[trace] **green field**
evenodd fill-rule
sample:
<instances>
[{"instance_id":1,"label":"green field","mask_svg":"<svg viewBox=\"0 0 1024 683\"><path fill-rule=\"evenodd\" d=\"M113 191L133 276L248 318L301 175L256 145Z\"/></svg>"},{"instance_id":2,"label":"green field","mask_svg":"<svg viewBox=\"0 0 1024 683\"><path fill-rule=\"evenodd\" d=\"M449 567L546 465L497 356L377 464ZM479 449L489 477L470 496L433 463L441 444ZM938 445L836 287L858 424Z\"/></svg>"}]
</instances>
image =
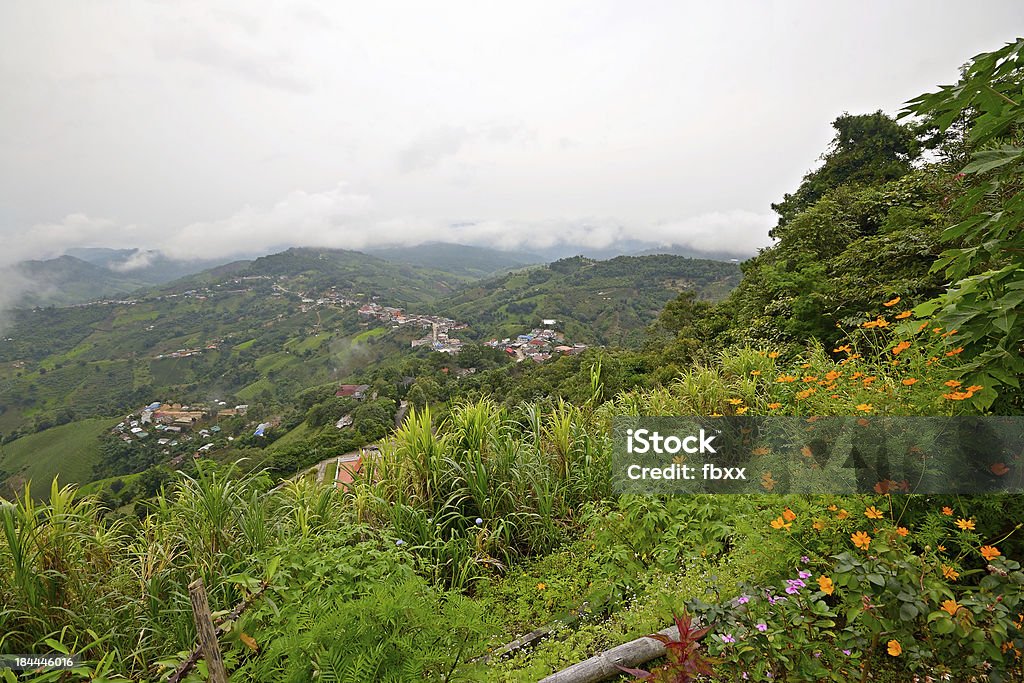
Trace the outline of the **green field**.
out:
<instances>
[{"instance_id":1,"label":"green field","mask_svg":"<svg viewBox=\"0 0 1024 683\"><path fill-rule=\"evenodd\" d=\"M61 483L83 483L90 479L94 465L101 457L98 437L115 424L117 420L110 418L92 418L63 425L21 438L0 447L0 467L9 483L21 483L28 479L32 482L34 495L38 497L45 494L53 477L59 475Z\"/></svg>"},{"instance_id":2,"label":"green field","mask_svg":"<svg viewBox=\"0 0 1024 683\"><path fill-rule=\"evenodd\" d=\"M389 328L383 327L374 327L360 333L354 337L353 342L357 343L362 342L385 335L390 331Z\"/></svg>"},{"instance_id":3,"label":"green field","mask_svg":"<svg viewBox=\"0 0 1024 683\"><path fill-rule=\"evenodd\" d=\"M283 447L303 440L312 436L312 431L306 422L302 422L296 427L285 434L275 441L268 449L272 450Z\"/></svg>"},{"instance_id":4,"label":"green field","mask_svg":"<svg viewBox=\"0 0 1024 683\"><path fill-rule=\"evenodd\" d=\"M251 401L264 390L273 391L273 385L271 381L265 378L261 378L234 393L240 401Z\"/></svg>"}]
</instances>

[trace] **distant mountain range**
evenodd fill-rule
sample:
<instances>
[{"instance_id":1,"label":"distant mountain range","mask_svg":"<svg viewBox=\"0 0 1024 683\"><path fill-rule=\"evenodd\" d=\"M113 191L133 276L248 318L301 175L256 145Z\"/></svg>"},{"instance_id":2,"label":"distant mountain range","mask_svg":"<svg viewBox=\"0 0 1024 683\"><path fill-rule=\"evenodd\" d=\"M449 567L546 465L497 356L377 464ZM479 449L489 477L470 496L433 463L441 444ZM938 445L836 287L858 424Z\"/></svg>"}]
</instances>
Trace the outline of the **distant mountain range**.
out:
<instances>
[{"instance_id":1,"label":"distant mountain range","mask_svg":"<svg viewBox=\"0 0 1024 683\"><path fill-rule=\"evenodd\" d=\"M19 308L51 305L68 305L125 294L139 289L164 283L220 265L224 261L208 260L173 260L158 252L133 249L78 248L70 249L62 256L53 259L24 261L11 266L20 295L15 303Z\"/></svg>"},{"instance_id":2,"label":"distant mountain range","mask_svg":"<svg viewBox=\"0 0 1024 683\"><path fill-rule=\"evenodd\" d=\"M68 305L127 294L141 289L164 285L183 279L201 281L253 269L260 272L282 258L290 262L279 266L290 272L306 272L310 278L323 266L328 266L322 276L340 276L353 265L342 266L334 257L317 260L316 254L356 254L373 262L403 265L406 269L389 271L396 276L415 276L415 269L431 270L426 279L441 285L441 291L450 290L456 285L492 277L530 265L538 265L581 254L591 260L606 260L621 256L664 254L736 262L736 258L726 254L700 252L681 246L657 247L638 241L629 241L607 248L591 248L584 245L565 245L532 251L509 251L477 246L436 242L407 247L402 246L367 249L365 253L331 249L295 248L276 254L240 261L228 259L180 260L170 258L158 251L137 249L73 248L58 258L20 262L12 267L18 292L14 305L20 308L54 305ZM396 289L424 286L424 282L396 283ZM379 269L367 280L379 284ZM449 276L445 282L438 283L438 272ZM315 259L307 263L297 263L296 259Z\"/></svg>"}]
</instances>

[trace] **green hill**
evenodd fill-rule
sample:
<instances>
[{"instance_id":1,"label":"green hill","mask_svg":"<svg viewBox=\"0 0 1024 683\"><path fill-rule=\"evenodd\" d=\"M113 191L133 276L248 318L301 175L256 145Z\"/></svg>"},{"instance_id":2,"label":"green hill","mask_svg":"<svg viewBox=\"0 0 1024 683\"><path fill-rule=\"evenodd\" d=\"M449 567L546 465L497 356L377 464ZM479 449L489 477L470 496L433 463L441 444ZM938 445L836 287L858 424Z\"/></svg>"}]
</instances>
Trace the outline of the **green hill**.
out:
<instances>
[{"instance_id":1,"label":"green hill","mask_svg":"<svg viewBox=\"0 0 1024 683\"><path fill-rule=\"evenodd\" d=\"M258 258L237 273L239 277L255 277L266 276L278 279L287 291L311 293L333 287L356 299L377 297L393 306L427 302L451 292L471 278L451 273L403 263L396 263L356 251L307 248L292 248L283 252ZM177 288L188 281L177 282Z\"/></svg>"},{"instance_id":2,"label":"green hill","mask_svg":"<svg viewBox=\"0 0 1024 683\"><path fill-rule=\"evenodd\" d=\"M13 266L14 273L30 283L19 298L18 305L27 307L53 305L67 305L125 293L141 288L150 283L137 277L131 273L119 273L72 256L65 255L54 259L26 261Z\"/></svg>"},{"instance_id":3,"label":"green hill","mask_svg":"<svg viewBox=\"0 0 1024 683\"><path fill-rule=\"evenodd\" d=\"M0 446L0 494L7 495L19 492L26 481L32 480L34 493L41 496L49 492L49 481L59 474L61 484L86 482L91 479L92 469L101 456L98 437L113 426L115 420L107 418L94 418L70 423L20 438L12 442Z\"/></svg>"},{"instance_id":4,"label":"green hill","mask_svg":"<svg viewBox=\"0 0 1024 683\"><path fill-rule=\"evenodd\" d=\"M440 270L465 277L480 278L491 276L526 265L543 263L546 259L540 255L524 252L502 251L483 247L446 243L429 243L410 247L393 247L367 250L370 254L395 263L402 263Z\"/></svg>"},{"instance_id":5,"label":"green hill","mask_svg":"<svg viewBox=\"0 0 1024 683\"><path fill-rule=\"evenodd\" d=\"M738 264L668 255L623 256L605 261L597 261L581 257L568 258L540 267L510 274L475 284L444 300L437 306L440 314L469 323L480 335L503 337L523 333L523 328L537 326L542 319L555 319L571 340L593 344L628 344L639 340L645 327L653 322L666 303L685 290L695 290L701 299L717 300L728 294L741 279Z\"/></svg>"}]
</instances>

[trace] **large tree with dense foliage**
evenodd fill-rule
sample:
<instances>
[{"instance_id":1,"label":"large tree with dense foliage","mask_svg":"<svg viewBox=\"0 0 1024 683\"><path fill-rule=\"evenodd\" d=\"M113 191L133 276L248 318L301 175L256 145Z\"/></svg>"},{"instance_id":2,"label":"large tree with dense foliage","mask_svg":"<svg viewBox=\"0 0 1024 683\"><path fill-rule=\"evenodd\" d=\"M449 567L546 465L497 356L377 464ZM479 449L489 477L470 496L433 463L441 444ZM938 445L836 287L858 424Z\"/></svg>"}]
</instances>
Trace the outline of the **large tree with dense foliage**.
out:
<instances>
[{"instance_id":1,"label":"large tree with dense foliage","mask_svg":"<svg viewBox=\"0 0 1024 683\"><path fill-rule=\"evenodd\" d=\"M858 115L845 114L836 118L831 125L837 131L829 148L822 157L823 163L819 168L805 175L802 183L795 193L785 195L782 201L771 206L780 215L779 226L772 234L776 237L781 237L780 229L801 212L811 207L831 189L848 184L869 185L896 179L909 172L912 162L920 156L920 146L912 128L899 123L879 110L872 114Z\"/></svg>"}]
</instances>

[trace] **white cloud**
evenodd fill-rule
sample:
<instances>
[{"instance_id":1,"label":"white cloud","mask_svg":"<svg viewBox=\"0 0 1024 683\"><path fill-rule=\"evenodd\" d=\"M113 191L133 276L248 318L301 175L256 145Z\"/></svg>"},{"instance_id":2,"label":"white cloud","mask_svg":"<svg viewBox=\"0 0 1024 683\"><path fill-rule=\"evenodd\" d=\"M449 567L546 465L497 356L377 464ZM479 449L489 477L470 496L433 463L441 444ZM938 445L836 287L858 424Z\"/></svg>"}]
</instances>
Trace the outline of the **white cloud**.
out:
<instances>
[{"instance_id":1,"label":"white cloud","mask_svg":"<svg viewBox=\"0 0 1024 683\"><path fill-rule=\"evenodd\" d=\"M151 265L158 255L158 252L147 250L136 250L133 254L123 261L119 262L111 263L108 267L112 270L119 272L128 272L145 268Z\"/></svg>"},{"instance_id":2,"label":"white cloud","mask_svg":"<svg viewBox=\"0 0 1024 683\"><path fill-rule=\"evenodd\" d=\"M222 258L245 254L264 253L292 246L314 246L349 249L443 241L505 249L539 250L565 245L602 249L637 240L655 246L681 245L704 251L749 255L770 243L767 232L774 223L774 214L743 211L710 212L672 220L632 223L616 217L566 217L543 220L514 220L497 218L458 222L385 212L368 194L353 191L344 181L325 191L294 191L270 205L248 205L223 218L206 220L161 231L75 213L59 221L32 226L17 242L17 248L7 251L8 263L29 258L50 258L76 246L139 247L136 253L116 268L125 272L150 265L155 254L147 249L157 249L172 258Z\"/></svg>"},{"instance_id":3,"label":"white cloud","mask_svg":"<svg viewBox=\"0 0 1024 683\"><path fill-rule=\"evenodd\" d=\"M268 208L249 205L223 219L197 222L169 232L154 243L158 248L171 257L186 258L203 258L265 251L279 247L296 245L350 248L364 245L372 203L368 196L349 191L344 182L329 190L321 192L294 191Z\"/></svg>"},{"instance_id":4,"label":"white cloud","mask_svg":"<svg viewBox=\"0 0 1024 683\"><path fill-rule=\"evenodd\" d=\"M75 213L66 216L58 221L38 224L32 226L22 233L15 235L11 243L5 247L0 265L8 265L27 259L51 258L62 254L67 248L78 247L119 247L132 246L144 237L134 225L121 225L110 219L92 217L85 214Z\"/></svg>"}]
</instances>

